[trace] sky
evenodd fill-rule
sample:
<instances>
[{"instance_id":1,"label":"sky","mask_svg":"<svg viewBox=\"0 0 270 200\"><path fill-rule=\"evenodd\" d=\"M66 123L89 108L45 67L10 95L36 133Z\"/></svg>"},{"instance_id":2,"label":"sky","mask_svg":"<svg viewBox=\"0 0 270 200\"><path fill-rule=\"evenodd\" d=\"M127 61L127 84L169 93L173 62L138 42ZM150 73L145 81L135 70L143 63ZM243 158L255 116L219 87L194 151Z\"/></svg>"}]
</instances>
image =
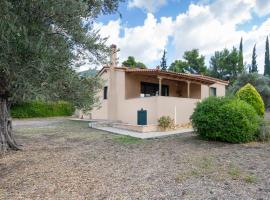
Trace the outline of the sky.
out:
<instances>
[{"instance_id":1,"label":"sky","mask_svg":"<svg viewBox=\"0 0 270 200\"><path fill-rule=\"evenodd\" d=\"M148 68L155 68L160 62L164 48L167 52L167 64L170 65L174 60L182 58L184 52L195 48L206 58L206 65L209 66L209 59L215 52L226 48L230 49L234 46L238 48L242 36L243 42L244 62L250 65L253 46L256 44L257 52L257 59L259 71L263 73L265 44L266 36L270 36L270 0L166 0L128 0L120 4L119 11L122 17L118 14L104 16L100 16L94 24L94 28L100 31L101 37L108 37L107 44L116 44L120 51L118 54L119 61L119 65L130 56L134 56L137 60L146 64Z\"/></svg>"}]
</instances>

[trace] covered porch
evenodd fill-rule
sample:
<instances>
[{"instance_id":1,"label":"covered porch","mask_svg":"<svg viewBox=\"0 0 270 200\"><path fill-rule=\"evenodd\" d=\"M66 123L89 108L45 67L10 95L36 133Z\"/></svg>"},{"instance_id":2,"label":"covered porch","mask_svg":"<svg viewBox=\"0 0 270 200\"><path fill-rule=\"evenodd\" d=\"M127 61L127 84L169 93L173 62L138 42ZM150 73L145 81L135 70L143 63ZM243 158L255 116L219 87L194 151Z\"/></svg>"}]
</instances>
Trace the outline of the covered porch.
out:
<instances>
[{"instance_id":1,"label":"covered porch","mask_svg":"<svg viewBox=\"0 0 270 200\"><path fill-rule=\"evenodd\" d=\"M200 99L205 95L201 93L205 92L202 86L206 87L209 93L209 85L214 83L211 81L201 80L198 74L198 78L194 79L194 76L189 76L186 74L179 74L157 70L149 70L131 69L127 71L125 77L125 98L127 99L147 97L156 96L162 96L183 98Z\"/></svg>"}]
</instances>

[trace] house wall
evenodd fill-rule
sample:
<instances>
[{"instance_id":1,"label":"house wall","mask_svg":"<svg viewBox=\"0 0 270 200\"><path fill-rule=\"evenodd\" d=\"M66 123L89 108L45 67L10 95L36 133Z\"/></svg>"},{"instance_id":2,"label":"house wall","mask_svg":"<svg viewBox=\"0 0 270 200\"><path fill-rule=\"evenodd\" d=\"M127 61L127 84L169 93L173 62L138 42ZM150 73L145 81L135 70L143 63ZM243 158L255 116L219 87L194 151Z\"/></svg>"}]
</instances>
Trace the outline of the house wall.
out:
<instances>
[{"instance_id":1,"label":"house wall","mask_svg":"<svg viewBox=\"0 0 270 200\"><path fill-rule=\"evenodd\" d=\"M210 87L215 87L217 92L217 96L225 96L226 90L226 86L224 84L220 83L217 83L213 84L209 86L205 85L201 85L201 99L203 99L209 97L210 89Z\"/></svg>"},{"instance_id":2,"label":"house wall","mask_svg":"<svg viewBox=\"0 0 270 200\"><path fill-rule=\"evenodd\" d=\"M157 97L153 96L153 97L142 98L138 98L128 99L122 102L121 105L121 109L119 109L118 115L118 119L123 122L125 123L132 124L137 124L137 111L142 109L147 110L147 123L150 124L156 124L157 118Z\"/></svg>"},{"instance_id":3,"label":"house wall","mask_svg":"<svg viewBox=\"0 0 270 200\"><path fill-rule=\"evenodd\" d=\"M143 109L147 111L147 124L158 124L157 120L162 116L169 116L174 120L176 115L176 123L179 124L188 123L191 115L192 114L197 102L201 101L198 99L172 97L154 96L152 97L140 98L128 99L122 102L121 105L122 109L119 109L118 116L118 120L119 120L125 123L132 124L137 124L137 110Z\"/></svg>"},{"instance_id":4,"label":"house wall","mask_svg":"<svg viewBox=\"0 0 270 200\"><path fill-rule=\"evenodd\" d=\"M193 112L196 105L200 100L198 99L185 98L169 97L162 97L162 96L157 98L157 119L163 116L169 116L176 121L177 124L183 124L188 123L191 121L189 119Z\"/></svg>"},{"instance_id":5,"label":"house wall","mask_svg":"<svg viewBox=\"0 0 270 200\"><path fill-rule=\"evenodd\" d=\"M201 99L203 99L209 97L209 86L207 85L201 85Z\"/></svg>"},{"instance_id":6,"label":"house wall","mask_svg":"<svg viewBox=\"0 0 270 200\"><path fill-rule=\"evenodd\" d=\"M108 99L104 99L103 96L103 87L98 93L97 95L99 99L100 103L100 106L96 108L94 108L91 112L91 116L89 116L90 117L94 119L108 119ZM108 71L106 72L104 72L101 76L101 78L104 82L104 87L107 86L108 88L108 94L110 89L109 84L109 76L110 72ZM87 115L85 115L85 118L88 117ZM109 95L108 96L109 98Z\"/></svg>"},{"instance_id":7,"label":"house wall","mask_svg":"<svg viewBox=\"0 0 270 200\"><path fill-rule=\"evenodd\" d=\"M94 119L108 119L116 121L120 121L129 124L137 124L137 111L141 109L147 110L147 123L149 124L156 125L158 119L162 116L169 116L174 119L176 119L176 124L181 124L188 123L196 105L200 100L209 96L209 87L206 85L202 85L194 83L190 84L190 98L183 98L187 96L187 83L185 82L175 81L163 79L162 84L169 85L170 97L158 96L140 98L140 82L143 81L153 83L159 83L156 77L136 76L132 75L122 70L114 70L114 80L110 82L110 69L107 72L102 74L101 77L104 81L104 85L108 87L108 93L111 94L113 88L114 95L108 95L108 100L103 100L103 88L98 94L102 107L94 109L91 113L91 117ZM216 83L210 86L217 88L217 96L225 96L225 85ZM182 95L182 98L178 97Z\"/></svg>"},{"instance_id":8,"label":"house wall","mask_svg":"<svg viewBox=\"0 0 270 200\"><path fill-rule=\"evenodd\" d=\"M218 90L216 90L217 92L217 96L225 96L226 90L226 89L225 85L220 83L221 84L217 83L216 84L210 85L210 87L214 87Z\"/></svg>"}]
</instances>

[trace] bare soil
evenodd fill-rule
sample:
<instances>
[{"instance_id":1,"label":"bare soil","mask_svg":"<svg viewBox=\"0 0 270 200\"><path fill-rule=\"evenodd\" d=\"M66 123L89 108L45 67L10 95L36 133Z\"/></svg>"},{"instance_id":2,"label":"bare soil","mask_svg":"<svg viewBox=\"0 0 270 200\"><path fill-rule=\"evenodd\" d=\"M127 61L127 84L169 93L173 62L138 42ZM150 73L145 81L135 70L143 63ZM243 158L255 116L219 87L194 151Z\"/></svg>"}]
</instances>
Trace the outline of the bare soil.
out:
<instances>
[{"instance_id":1,"label":"bare soil","mask_svg":"<svg viewBox=\"0 0 270 200\"><path fill-rule=\"evenodd\" d=\"M63 118L55 118L51 119L40 119L15 121L14 125L18 142L23 144L23 151L10 152L0 158L0 199L14 200L19 199L106 199L219 199L270 199L270 143L229 144L225 143L204 141L194 135L183 135L159 139L143 140L103 132L88 128L86 122L73 122Z\"/></svg>"}]
</instances>

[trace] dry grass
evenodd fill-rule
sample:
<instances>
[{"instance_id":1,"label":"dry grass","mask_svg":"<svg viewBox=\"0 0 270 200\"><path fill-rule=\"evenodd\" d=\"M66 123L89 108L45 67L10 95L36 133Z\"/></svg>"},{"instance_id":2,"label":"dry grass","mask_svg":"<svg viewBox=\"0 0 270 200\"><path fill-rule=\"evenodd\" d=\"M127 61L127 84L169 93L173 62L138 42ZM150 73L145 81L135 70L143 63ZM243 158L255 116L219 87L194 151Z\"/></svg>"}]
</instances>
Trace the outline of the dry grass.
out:
<instances>
[{"instance_id":1,"label":"dry grass","mask_svg":"<svg viewBox=\"0 0 270 200\"><path fill-rule=\"evenodd\" d=\"M253 143L242 145L235 145L223 143L203 141L192 135L176 136L167 138L148 140L142 140L130 137L111 134L88 128L87 123L83 122L73 122L62 119L46 120L35 119L32 124L30 119L25 125L19 121L20 126L15 126L18 141L24 145L23 151L8 153L4 158L0 158L0 199L109 199L260 199L270 199L270 143Z\"/></svg>"}]
</instances>

